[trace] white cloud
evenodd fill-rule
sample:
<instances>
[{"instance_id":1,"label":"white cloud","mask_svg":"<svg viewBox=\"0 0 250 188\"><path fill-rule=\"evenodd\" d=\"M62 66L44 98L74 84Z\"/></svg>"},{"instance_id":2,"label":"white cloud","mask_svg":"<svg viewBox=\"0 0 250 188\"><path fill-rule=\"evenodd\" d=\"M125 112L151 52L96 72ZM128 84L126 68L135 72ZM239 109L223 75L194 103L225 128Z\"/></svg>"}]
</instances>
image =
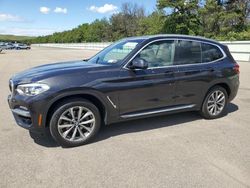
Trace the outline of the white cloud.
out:
<instances>
[{"instance_id":1,"label":"white cloud","mask_svg":"<svg viewBox=\"0 0 250 188\"><path fill-rule=\"evenodd\" d=\"M67 14L67 8L56 7L54 10L55 13L60 13Z\"/></svg>"},{"instance_id":2,"label":"white cloud","mask_svg":"<svg viewBox=\"0 0 250 188\"><path fill-rule=\"evenodd\" d=\"M62 29L46 28L21 28L9 27L7 28L0 28L0 34L4 34L24 36L40 36L52 34L55 32L60 32L64 30Z\"/></svg>"},{"instance_id":3,"label":"white cloud","mask_svg":"<svg viewBox=\"0 0 250 188\"><path fill-rule=\"evenodd\" d=\"M50 12L50 8L46 7L40 7L40 12L44 14L48 14Z\"/></svg>"},{"instance_id":4,"label":"white cloud","mask_svg":"<svg viewBox=\"0 0 250 188\"><path fill-rule=\"evenodd\" d=\"M0 13L0 22L23 22L24 20L18 16L9 14L6 14Z\"/></svg>"},{"instance_id":5,"label":"white cloud","mask_svg":"<svg viewBox=\"0 0 250 188\"><path fill-rule=\"evenodd\" d=\"M103 13L101 14L106 13L112 13L117 11L118 7L112 4L106 4L103 6L98 7L93 5L90 7L89 6L89 10L94 11L92 12Z\"/></svg>"}]
</instances>

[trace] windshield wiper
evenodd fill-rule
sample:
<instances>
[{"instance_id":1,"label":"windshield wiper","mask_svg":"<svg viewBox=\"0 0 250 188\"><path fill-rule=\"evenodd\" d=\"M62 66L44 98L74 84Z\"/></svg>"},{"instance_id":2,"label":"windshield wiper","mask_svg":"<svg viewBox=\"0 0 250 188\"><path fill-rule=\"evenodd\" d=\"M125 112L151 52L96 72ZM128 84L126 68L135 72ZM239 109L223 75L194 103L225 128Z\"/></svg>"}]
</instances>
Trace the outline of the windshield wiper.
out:
<instances>
[{"instance_id":1,"label":"windshield wiper","mask_svg":"<svg viewBox=\"0 0 250 188\"><path fill-rule=\"evenodd\" d=\"M88 62L89 59L83 59L83 61Z\"/></svg>"}]
</instances>

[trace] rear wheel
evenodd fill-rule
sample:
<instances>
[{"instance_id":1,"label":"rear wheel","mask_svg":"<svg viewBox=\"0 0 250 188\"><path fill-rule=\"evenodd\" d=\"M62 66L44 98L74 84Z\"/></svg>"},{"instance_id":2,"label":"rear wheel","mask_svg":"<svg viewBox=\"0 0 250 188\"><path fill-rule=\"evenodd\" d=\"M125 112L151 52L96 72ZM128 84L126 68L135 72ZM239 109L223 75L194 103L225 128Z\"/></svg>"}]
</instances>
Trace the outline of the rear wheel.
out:
<instances>
[{"instance_id":1,"label":"rear wheel","mask_svg":"<svg viewBox=\"0 0 250 188\"><path fill-rule=\"evenodd\" d=\"M76 99L74 100L65 102L58 106L54 112L51 119L50 124L50 131L52 136L59 144L63 146L70 147L82 145L88 143L98 132L100 128L101 123L101 119L99 111L96 106L87 100Z\"/></svg>"},{"instance_id":2,"label":"rear wheel","mask_svg":"<svg viewBox=\"0 0 250 188\"><path fill-rule=\"evenodd\" d=\"M202 106L201 113L202 116L207 119L215 119L221 117L225 114L227 105L228 103L228 96L227 92L224 88L219 86L215 86L210 90L206 96Z\"/></svg>"}]
</instances>

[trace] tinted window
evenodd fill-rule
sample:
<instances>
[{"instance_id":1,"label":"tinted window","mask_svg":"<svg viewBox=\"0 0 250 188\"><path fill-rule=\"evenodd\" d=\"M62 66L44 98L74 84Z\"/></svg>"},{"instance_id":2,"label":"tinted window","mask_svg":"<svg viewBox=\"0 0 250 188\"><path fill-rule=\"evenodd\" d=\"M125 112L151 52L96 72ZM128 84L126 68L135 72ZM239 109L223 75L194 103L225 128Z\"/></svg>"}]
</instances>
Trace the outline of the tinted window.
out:
<instances>
[{"instance_id":1,"label":"tinted window","mask_svg":"<svg viewBox=\"0 0 250 188\"><path fill-rule=\"evenodd\" d=\"M162 41L153 43L149 45L140 52L137 56L138 57L142 58L148 62L149 67L157 67L168 66L173 65L174 49L174 40L168 40L166 41Z\"/></svg>"},{"instance_id":2,"label":"tinted window","mask_svg":"<svg viewBox=\"0 0 250 188\"><path fill-rule=\"evenodd\" d=\"M182 40L178 40L177 42L176 40L175 50L175 54L174 63L177 65L188 64L192 64L201 63L201 43L199 42L190 41Z\"/></svg>"},{"instance_id":3,"label":"tinted window","mask_svg":"<svg viewBox=\"0 0 250 188\"><path fill-rule=\"evenodd\" d=\"M223 57L223 55L219 48L213 45L208 44L204 44L203 42L202 47L202 62L209 62L219 59Z\"/></svg>"}]
</instances>

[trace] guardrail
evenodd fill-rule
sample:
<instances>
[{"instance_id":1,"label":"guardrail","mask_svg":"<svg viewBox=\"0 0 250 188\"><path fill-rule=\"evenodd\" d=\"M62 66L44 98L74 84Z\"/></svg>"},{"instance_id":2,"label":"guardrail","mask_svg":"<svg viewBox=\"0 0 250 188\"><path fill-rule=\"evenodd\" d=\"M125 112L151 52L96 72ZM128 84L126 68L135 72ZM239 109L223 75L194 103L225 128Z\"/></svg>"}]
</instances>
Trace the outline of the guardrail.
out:
<instances>
[{"instance_id":1,"label":"guardrail","mask_svg":"<svg viewBox=\"0 0 250 188\"><path fill-rule=\"evenodd\" d=\"M231 41L233 42L228 41L224 41L220 43L227 45L231 53L235 60L240 61L246 61L250 62L250 41Z\"/></svg>"},{"instance_id":2,"label":"guardrail","mask_svg":"<svg viewBox=\"0 0 250 188\"><path fill-rule=\"evenodd\" d=\"M240 61L246 61L250 62L250 41L234 41L232 42L228 41L224 41L220 43L227 45L231 53L235 60ZM96 50L101 50L111 44L113 43L108 43L104 42L106 43L55 43L37 44L33 44L32 46L46 47L63 48L77 49Z\"/></svg>"},{"instance_id":3,"label":"guardrail","mask_svg":"<svg viewBox=\"0 0 250 188\"><path fill-rule=\"evenodd\" d=\"M53 43L37 44L32 44L32 46L43 47L61 48L80 49L93 50L101 50L106 47L110 45L111 43L112 45L112 42L106 43Z\"/></svg>"}]
</instances>

